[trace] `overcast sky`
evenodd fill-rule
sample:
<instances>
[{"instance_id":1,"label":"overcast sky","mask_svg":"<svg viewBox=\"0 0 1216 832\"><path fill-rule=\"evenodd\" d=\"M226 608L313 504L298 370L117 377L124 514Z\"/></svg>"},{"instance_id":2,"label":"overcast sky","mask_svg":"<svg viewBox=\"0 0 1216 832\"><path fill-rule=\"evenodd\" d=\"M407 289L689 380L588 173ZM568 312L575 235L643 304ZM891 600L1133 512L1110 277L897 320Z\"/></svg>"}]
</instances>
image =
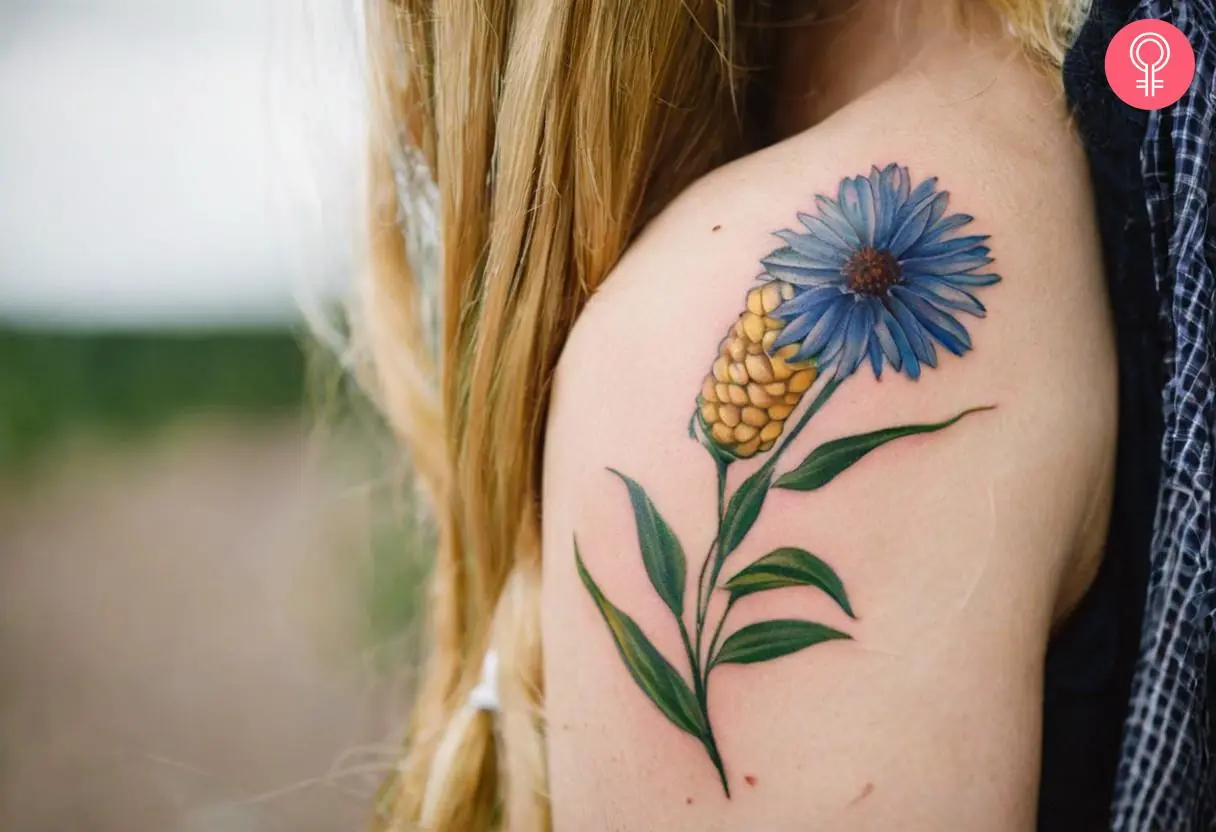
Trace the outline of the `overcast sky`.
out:
<instances>
[{"instance_id":1,"label":"overcast sky","mask_svg":"<svg viewBox=\"0 0 1216 832\"><path fill-rule=\"evenodd\" d=\"M182 321L237 324L294 317L297 295L311 296L346 279L360 141L355 27L344 12L353 0L207 0L195 3L139 0L0 0L0 318L63 325L157 325Z\"/></svg>"}]
</instances>

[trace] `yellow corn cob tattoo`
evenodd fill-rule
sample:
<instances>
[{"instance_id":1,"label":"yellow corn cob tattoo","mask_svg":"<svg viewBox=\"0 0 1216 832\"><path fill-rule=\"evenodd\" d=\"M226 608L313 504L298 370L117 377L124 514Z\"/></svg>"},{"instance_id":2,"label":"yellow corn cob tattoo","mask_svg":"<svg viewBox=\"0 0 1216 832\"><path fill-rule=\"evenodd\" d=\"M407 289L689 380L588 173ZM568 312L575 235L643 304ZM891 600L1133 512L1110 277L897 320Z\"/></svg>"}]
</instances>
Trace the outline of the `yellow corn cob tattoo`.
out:
<instances>
[{"instance_id":1,"label":"yellow corn cob tattoo","mask_svg":"<svg viewBox=\"0 0 1216 832\"><path fill-rule=\"evenodd\" d=\"M747 296L747 307L720 345L720 352L704 382L697 401L703 431L720 450L730 456L747 458L770 449L783 432L785 422L817 377L814 360L792 363L786 360L797 352L798 346L792 343L774 351L773 345L785 323L768 315L793 294L793 286L781 280L771 280L750 291Z\"/></svg>"}]
</instances>

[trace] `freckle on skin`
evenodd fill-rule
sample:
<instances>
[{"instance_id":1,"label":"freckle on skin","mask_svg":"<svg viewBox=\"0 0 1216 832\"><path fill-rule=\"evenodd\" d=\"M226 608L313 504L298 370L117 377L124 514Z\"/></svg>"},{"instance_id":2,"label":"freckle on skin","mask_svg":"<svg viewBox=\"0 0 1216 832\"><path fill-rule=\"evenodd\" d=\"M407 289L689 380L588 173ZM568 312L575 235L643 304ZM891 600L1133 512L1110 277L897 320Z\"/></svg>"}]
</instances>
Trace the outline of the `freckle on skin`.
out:
<instances>
[{"instance_id":1,"label":"freckle on skin","mask_svg":"<svg viewBox=\"0 0 1216 832\"><path fill-rule=\"evenodd\" d=\"M757 782L757 778L752 775L745 775L744 780L748 786L755 786Z\"/></svg>"},{"instance_id":2,"label":"freckle on skin","mask_svg":"<svg viewBox=\"0 0 1216 832\"><path fill-rule=\"evenodd\" d=\"M715 232L719 231L722 227L721 224L717 224L712 227L712 231Z\"/></svg>"},{"instance_id":3,"label":"freckle on skin","mask_svg":"<svg viewBox=\"0 0 1216 832\"><path fill-rule=\"evenodd\" d=\"M874 790L874 784L871 782L867 782L864 786L861 791L848 805L852 806L859 803L868 797Z\"/></svg>"},{"instance_id":4,"label":"freckle on skin","mask_svg":"<svg viewBox=\"0 0 1216 832\"><path fill-rule=\"evenodd\" d=\"M693 803L693 798L691 797L687 797L686 800L686 805L692 805Z\"/></svg>"}]
</instances>

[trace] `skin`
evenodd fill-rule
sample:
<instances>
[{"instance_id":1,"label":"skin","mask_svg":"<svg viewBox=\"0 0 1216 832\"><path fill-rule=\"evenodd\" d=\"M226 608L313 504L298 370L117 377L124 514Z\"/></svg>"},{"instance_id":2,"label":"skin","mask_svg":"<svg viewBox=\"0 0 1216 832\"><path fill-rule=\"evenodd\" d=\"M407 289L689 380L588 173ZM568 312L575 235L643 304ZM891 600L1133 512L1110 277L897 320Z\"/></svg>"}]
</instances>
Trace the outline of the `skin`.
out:
<instances>
[{"instance_id":1,"label":"skin","mask_svg":"<svg viewBox=\"0 0 1216 832\"><path fill-rule=\"evenodd\" d=\"M1088 588L1100 558L1108 514L1115 440L1115 357L1084 155L1069 128L1061 96L1051 83L992 38L938 35L939 40L909 44L863 80L854 75L803 97L782 128L789 138L715 172L689 190L643 233L579 321L558 368L547 435L543 501L545 679L554 828L558 830L1012 830L1033 828L1038 776L1043 660L1050 633ZM855 641L823 645L762 665L722 668L714 676L710 710L735 791L727 801L701 747L667 723L631 680L575 571L572 535L600 586L671 657L681 656L679 638L642 568L627 495L607 466L626 471L646 488L688 550L690 583L713 536L714 472L708 456L685 432L701 380L760 269L757 261L779 244L770 232L796 225L795 212L811 210L815 193L834 194L840 179L895 161L951 192L950 210L975 216L966 233L988 233L1002 282L983 293L989 317L965 320L976 348L961 359L947 354L917 382L887 371L879 382L866 370L849 379L797 441L783 470L827 439L902 423L941 419L978 404L999 405L938 434L901 440L872 455L815 496L775 492L730 572L776 545L795 543L825 554L845 582L860 620L848 624ZM848 621L820 594L792 588L749 599L732 613L731 628L763 618L800 617L840 626ZM822 69L791 61L785 80L824 75ZM852 18L836 33L798 32L793 38L856 37ZM754 466L735 466L731 488Z\"/></svg>"}]
</instances>

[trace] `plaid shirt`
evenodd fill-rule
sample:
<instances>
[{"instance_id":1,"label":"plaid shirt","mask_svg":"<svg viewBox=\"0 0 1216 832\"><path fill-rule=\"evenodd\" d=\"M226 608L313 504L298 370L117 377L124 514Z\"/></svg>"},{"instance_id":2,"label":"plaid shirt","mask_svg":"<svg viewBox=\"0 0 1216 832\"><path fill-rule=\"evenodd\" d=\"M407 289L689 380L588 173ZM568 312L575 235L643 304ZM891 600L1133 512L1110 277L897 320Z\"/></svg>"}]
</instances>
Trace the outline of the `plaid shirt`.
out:
<instances>
[{"instance_id":1,"label":"plaid shirt","mask_svg":"<svg viewBox=\"0 0 1216 832\"><path fill-rule=\"evenodd\" d=\"M1214 416L1212 379L1214 339L1213 265L1216 261L1216 238L1209 213L1214 197L1211 164L1216 84L1216 11L1211 0L1140 0L1134 18L1157 18L1173 23L1187 36L1196 53L1196 74L1189 91L1173 106L1150 113L1141 155L1165 356L1160 480L1139 660L1133 684L1113 802L1112 828L1121 832L1183 832L1216 829L1216 798L1209 710L1216 702L1209 681L1216 613L1216 548L1211 537Z\"/></svg>"}]
</instances>

